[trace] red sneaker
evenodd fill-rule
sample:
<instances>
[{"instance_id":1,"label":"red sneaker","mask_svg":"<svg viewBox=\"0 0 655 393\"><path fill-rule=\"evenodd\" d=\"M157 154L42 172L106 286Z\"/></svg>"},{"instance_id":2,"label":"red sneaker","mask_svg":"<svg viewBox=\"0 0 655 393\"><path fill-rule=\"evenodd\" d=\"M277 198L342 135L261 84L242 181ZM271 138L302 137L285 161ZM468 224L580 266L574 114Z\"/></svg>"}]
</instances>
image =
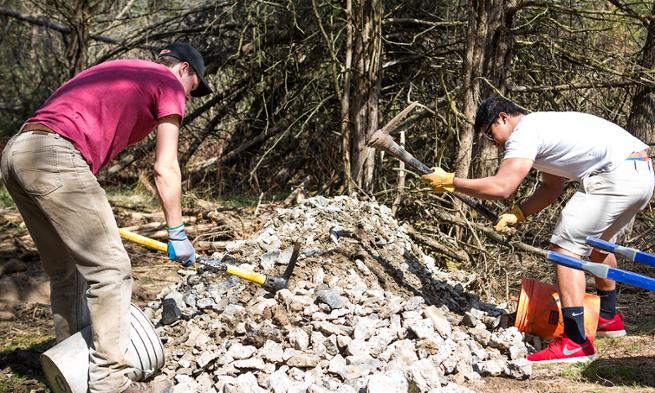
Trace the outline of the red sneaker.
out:
<instances>
[{"instance_id":1,"label":"red sneaker","mask_svg":"<svg viewBox=\"0 0 655 393\"><path fill-rule=\"evenodd\" d=\"M548 347L541 351L528 356L527 360L531 362L546 363L565 363L588 362L596 358L594 346L592 342L587 338L585 342L581 344L577 344L564 335L551 341Z\"/></svg>"},{"instance_id":2,"label":"red sneaker","mask_svg":"<svg viewBox=\"0 0 655 393\"><path fill-rule=\"evenodd\" d=\"M609 319L605 319L599 316L598 326L597 328L596 337L621 337L626 336L626 332L624 328L623 320L621 312L617 312L613 318Z\"/></svg>"}]
</instances>

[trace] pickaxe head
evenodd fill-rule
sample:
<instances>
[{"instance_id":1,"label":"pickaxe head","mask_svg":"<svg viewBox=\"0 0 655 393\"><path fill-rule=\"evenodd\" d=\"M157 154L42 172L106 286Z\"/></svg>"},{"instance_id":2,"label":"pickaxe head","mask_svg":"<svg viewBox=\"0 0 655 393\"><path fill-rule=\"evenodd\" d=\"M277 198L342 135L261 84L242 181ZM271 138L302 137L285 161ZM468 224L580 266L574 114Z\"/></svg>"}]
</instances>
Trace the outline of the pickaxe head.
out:
<instances>
[{"instance_id":1,"label":"pickaxe head","mask_svg":"<svg viewBox=\"0 0 655 393\"><path fill-rule=\"evenodd\" d=\"M368 147L383 151L388 151L390 146L394 142L391 136L383 129L380 129L373 133L370 137L367 143Z\"/></svg>"},{"instance_id":2,"label":"pickaxe head","mask_svg":"<svg viewBox=\"0 0 655 393\"><path fill-rule=\"evenodd\" d=\"M288 281L292 274L296 264L299 255L301 244L299 240L294 243L293 251L283 276L273 276L267 275L266 280L263 286L266 290L273 294L279 290L283 289L288 287Z\"/></svg>"}]
</instances>

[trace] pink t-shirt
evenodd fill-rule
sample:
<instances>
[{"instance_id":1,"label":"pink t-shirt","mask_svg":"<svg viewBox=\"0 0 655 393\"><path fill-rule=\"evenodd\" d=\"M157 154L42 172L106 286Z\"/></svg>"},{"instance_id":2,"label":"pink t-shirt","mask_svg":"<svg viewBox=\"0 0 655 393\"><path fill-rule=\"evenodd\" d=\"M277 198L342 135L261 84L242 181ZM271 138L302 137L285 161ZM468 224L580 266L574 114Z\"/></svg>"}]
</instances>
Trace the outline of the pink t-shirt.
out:
<instances>
[{"instance_id":1,"label":"pink t-shirt","mask_svg":"<svg viewBox=\"0 0 655 393\"><path fill-rule=\"evenodd\" d=\"M138 60L114 60L102 63L83 71L68 81L55 91L27 122L43 124L72 142L89 164L91 171L95 174L122 150L127 146L141 141L155 128L158 119L173 114L184 116L186 98L183 86L174 74L165 66L148 61Z\"/></svg>"}]
</instances>

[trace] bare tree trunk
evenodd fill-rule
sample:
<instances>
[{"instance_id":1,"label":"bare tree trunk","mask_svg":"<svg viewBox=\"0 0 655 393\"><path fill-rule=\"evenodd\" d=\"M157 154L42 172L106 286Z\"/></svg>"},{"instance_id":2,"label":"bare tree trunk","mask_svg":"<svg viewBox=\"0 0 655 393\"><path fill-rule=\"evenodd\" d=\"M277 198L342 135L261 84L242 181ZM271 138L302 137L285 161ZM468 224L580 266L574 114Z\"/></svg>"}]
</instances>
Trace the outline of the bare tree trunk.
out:
<instances>
[{"instance_id":1,"label":"bare tree trunk","mask_svg":"<svg viewBox=\"0 0 655 393\"><path fill-rule=\"evenodd\" d=\"M512 62L513 36L511 30L513 22L515 0L486 0L485 5L487 20L487 33L485 39L485 49L482 74L485 80L480 87L480 100L492 95L505 95L507 88L507 75L511 69ZM494 174L497 168L499 156L498 150L493 143L485 138L479 138L480 143L474 146L474 155L477 159L472 163L471 176L476 177L486 177Z\"/></svg>"},{"instance_id":2,"label":"bare tree trunk","mask_svg":"<svg viewBox=\"0 0 655 393\"><path fill-rule=\"evenodd\" d=\"M381 24L383 8L380 0L362 0L354 3L357 5L353 14L354 27L358 33L355 38L353 57L354 66L350 105L350 149L351 167L350 176L355 183L366 191L371 191L373 185L374 151L366 146L366 141L369 135L376 131L378 127L378 106L381 82L380 58L381 54Z\"/></svg>"},{"instance_id":3,"label":"bare tree trunk","mask_svg":"<svg viewBox=\"0 0 655 393\"><path fill-rule=\"evenodd\" d=\"M53 0L53 4L62 14L71 30L69 35L65 37L66 46L65 57L67 59L70 69L70 78L87 67L88 58L87 53L89 44L90 34L90 20L92 12L92 8L95 7L89 0L77 0L73 2L69 2L58 0Z\"/></svg>"},{"instance_id":4,"label":"bare tree trunk","mask_svg":"<svg viewBox=\"0 0 655 393\"><path fill-rule=\"evenodd\" d=\"M351 72L353 53L353 29L352 6L352 0L346 0L346 5L345 9L346 17L346 48L344 69L343 90L341 98L341 122L342 144L342 155L344 175L344 182L347 186L347 190L349 195L353 192L354 188L353 182L350 175L351 171L350 144L350 108L349 104L350 100L351 82Z\"/></svg>"},{"instance_id":5,"label":"bare tree trunk","mask_svg":"<svg viewBox=\"0 0 655 393\"><path fill-rule=\"evenodd\" d=\"M480 86L479 79L482 74L482 69L484 58L484 46L486 42L487 30L487 4L490 0L474 0L469 3L466 53L463 64L463 91L461 100L462 104L462 114L467 119L474 119L480 95ZM471 164L474 131L470 124L458 121L459 135L459 148L455 162L455 174L460 177L468 177Z\"/></svg>"},{"instance_id":6,"label":"bare tree trunk","mask_svg":"<svg viewBox=\"0 0 655 393\"><path fill-rule=\"evenodd\" d=\"M627 129L640 139L646 143L652 148L655 147L655 89L649 86L639 86L633 97L631 110L627 124ZM647 37L644 44L642 57L639 64L645 70L652 70L655 65L655 2L651 11L651 15L647 25Z\"/></svg>"}]
</instances>

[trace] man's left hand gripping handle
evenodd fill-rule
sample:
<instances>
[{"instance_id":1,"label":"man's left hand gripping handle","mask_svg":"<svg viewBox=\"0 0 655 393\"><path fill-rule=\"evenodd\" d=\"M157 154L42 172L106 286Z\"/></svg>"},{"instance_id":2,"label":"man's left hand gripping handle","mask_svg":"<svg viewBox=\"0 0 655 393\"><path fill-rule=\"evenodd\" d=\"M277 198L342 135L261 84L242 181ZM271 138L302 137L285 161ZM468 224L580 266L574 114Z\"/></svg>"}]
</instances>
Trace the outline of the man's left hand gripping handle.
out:
<instances>
[{"instance_id":1,"label":"man's left hand gripping handle","mask_svg":"<svg viewBox=\"0 0 655 393\"><path fill-rule=\"evenodd\" d=\"M194 247L186 235L184 228L184 224L179 225L171 228L167 226L168 234L168 255L169 259L179 262L185 267L191 266L196 261L196 255Z\"/></svg>"}]
</instances>

